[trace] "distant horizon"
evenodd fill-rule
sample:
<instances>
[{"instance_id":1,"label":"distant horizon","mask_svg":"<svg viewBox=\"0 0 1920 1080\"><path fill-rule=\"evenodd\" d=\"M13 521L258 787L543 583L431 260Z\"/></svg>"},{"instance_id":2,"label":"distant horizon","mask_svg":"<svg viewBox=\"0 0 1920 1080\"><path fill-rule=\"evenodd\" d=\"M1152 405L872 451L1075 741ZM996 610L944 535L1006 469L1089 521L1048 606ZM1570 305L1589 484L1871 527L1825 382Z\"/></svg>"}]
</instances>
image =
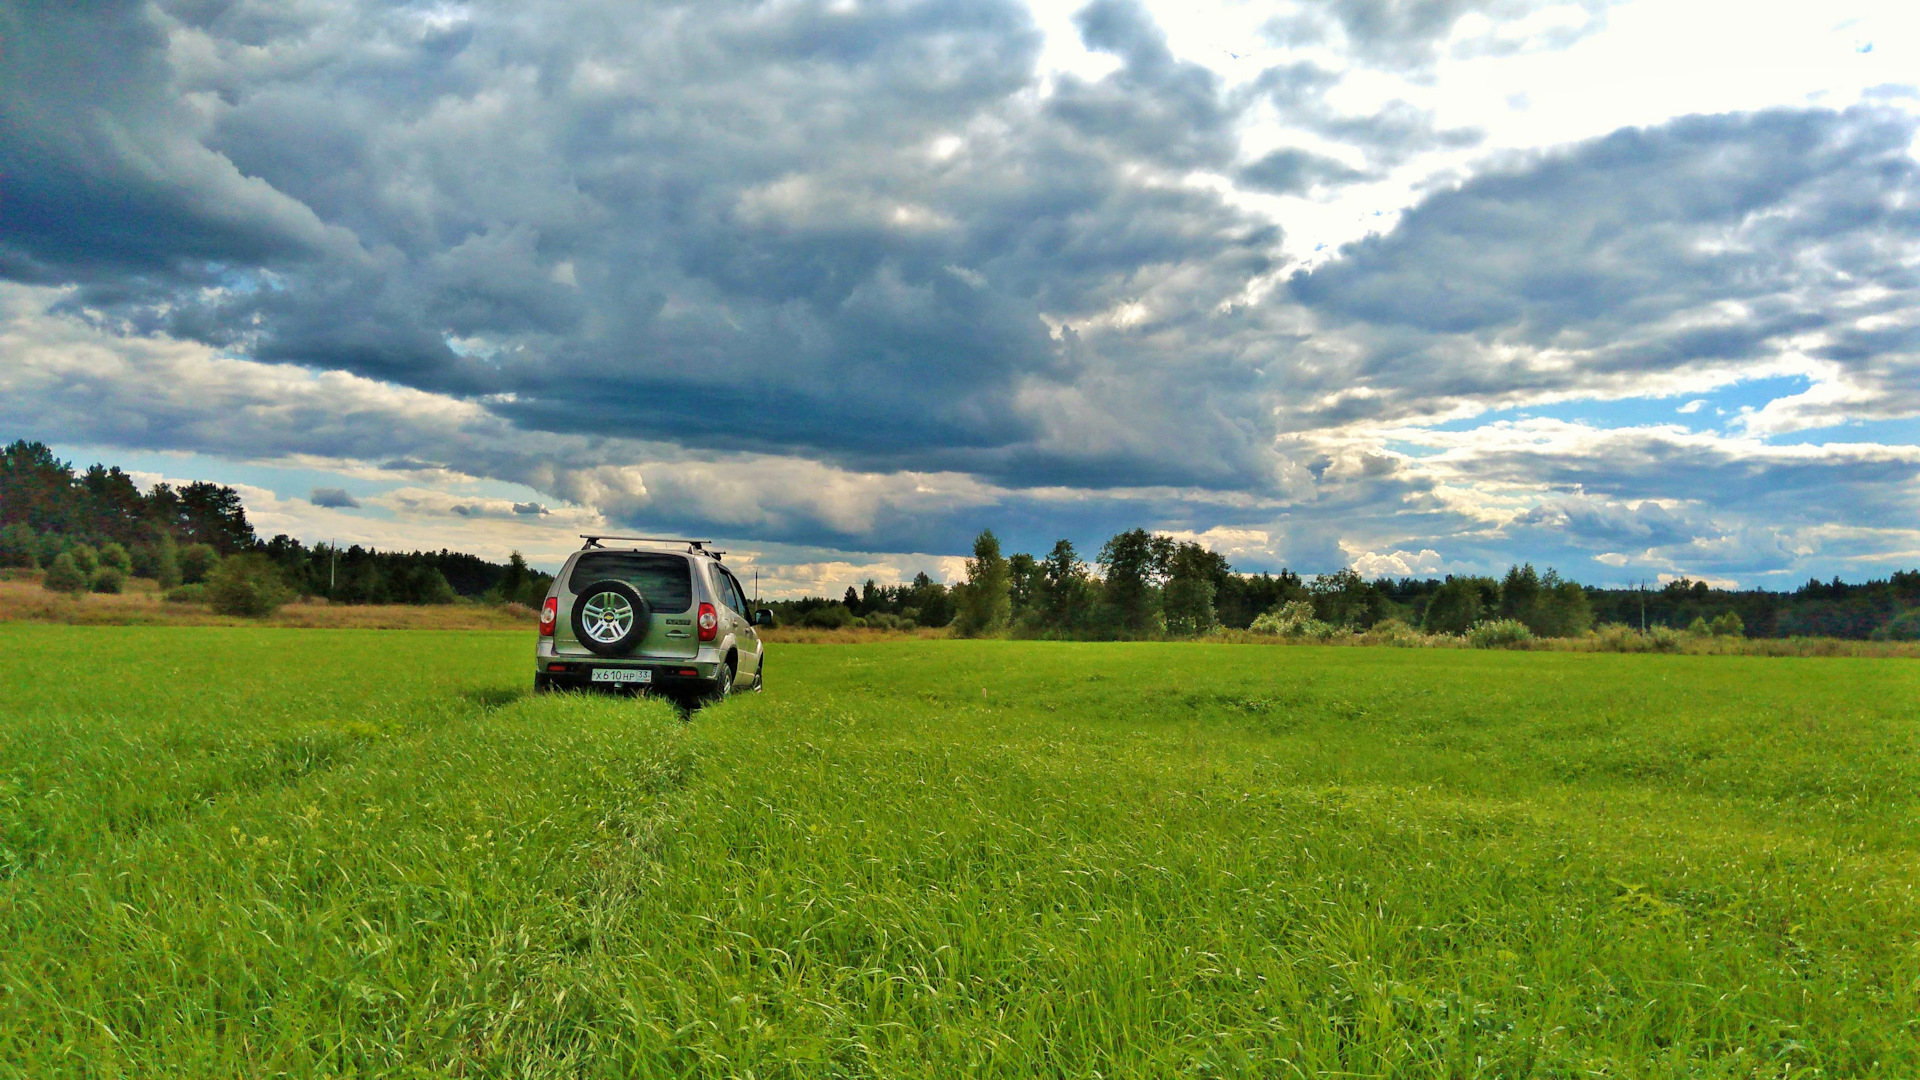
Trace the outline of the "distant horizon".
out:
<instances>
[{"instance_id":1,"label":"distant horizon","mask_svg":"<svg viewBox=\"0 0 1920 1080\"><path fill-rule=\"evenodd\" d=\"M596 534L587 528L564 539L564 551L547 560L537 560L520 548L510 547L497 551L472 549L433 540L386 545L372 540L303 536L263 525L251 506L247 507L248 519L261 543L279 535L288 535L310 549L326 544L392 552L431 552L445 550L503 565L517 550L534 569L555 574L568 555L581 548L583 535L613 536L617 530L605 529ZM1440 581L1456 576L1500 578L1509 568L1530 565L1543 574L1551 570L1592 590L1621 592L1641 587L1655 592L1674 582L1707 580L1680 575L1634 581L1602 580L1570 574L1558 567L1523 558L1502 566L1475 572L1462 571L1433 574L1362 574L1368 581ZM157 481L179 486L189 482L208 482L234 487L246 503L246 492L267 490L245 482L233 483L210 476L167 476L126 466L123 462L96 455L70 453L58 446L48 445L55 455L81 473L94 464L123 469L146 491ZM815 591L783 589L766 597L771 600L839 599L849 587L857 591L868 579L883 587L910 583L915 574L890 579L872 576L817 586ZM754 541L744 538L710 537L715 547L725 550L730 564L750 579L758 564ZM1234 573L1244 576L1275 575L1291 572L1306 581L1353 567L1335 567L1319 570L1288 566L1245 566L1228 559ZM1793 593L1811 583L1826 585L1835 579L1810 578L1791 583L1738 585L1708 583L1711 589L1733 592ZM1108 535L1083 541L1066 536L1090 567ZM1020 550L1039 557L1061 536L1027 547L1001 539L1008 556ZM1920 571L1920 560L1911 568L1897 568L1880 575L1838 580L1851 587L1887 580L1890 575L1908 570ZM964 567L957 568L949 578L923 570L935 581L949 586L965 580ZM1001 533L990 522L979 527ZM950 561L963 564L964 556ZM13 439L0 437L0 445Z\"/></svg>"}]
</instances>

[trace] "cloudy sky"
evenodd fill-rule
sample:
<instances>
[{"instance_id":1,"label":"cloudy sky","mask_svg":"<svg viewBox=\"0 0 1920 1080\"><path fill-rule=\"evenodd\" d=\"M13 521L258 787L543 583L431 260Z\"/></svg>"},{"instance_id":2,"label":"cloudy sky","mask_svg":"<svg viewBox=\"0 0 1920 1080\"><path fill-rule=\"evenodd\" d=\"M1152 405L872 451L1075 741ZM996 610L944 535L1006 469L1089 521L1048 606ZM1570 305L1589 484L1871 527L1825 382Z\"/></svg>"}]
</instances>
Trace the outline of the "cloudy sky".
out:
<instances>
[{"instance_id":1,"label":"cloudy sky","mask_svg":"<svg viewBox=\"0 0 1920 1080\"><path fill-rule=\"evenodd\" d=\"M263 533L559 560L586 527L725 538L778 594L930 572L946 577L981 526L1030 551L1068 536L1086 551L1134 524L1203 538L1243 568L1433 575L1532 561L1595 584L1679 576L1772 587L1920 564L1920 13L1911 2L1691 3L1684 0L1333 0L1293 3L1005 0L401 3L362 0L0 1L0 437L44 439L69 458L239 485Z\"/></svg>"}]
</instances>

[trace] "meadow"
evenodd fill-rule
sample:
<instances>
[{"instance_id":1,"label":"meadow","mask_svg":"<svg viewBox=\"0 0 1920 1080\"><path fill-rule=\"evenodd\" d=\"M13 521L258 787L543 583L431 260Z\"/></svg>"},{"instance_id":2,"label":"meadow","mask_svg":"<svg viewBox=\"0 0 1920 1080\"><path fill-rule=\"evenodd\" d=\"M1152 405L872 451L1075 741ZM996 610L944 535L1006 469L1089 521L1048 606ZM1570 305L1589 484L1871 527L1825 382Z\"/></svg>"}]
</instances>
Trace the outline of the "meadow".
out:
<instances>
[{"instance_id":1,"label":"meadow","mask_svg":"<svg viewBox=\"0 0 1920 1080\"><path fill-rule=\"evenodd\" d=\"M767 690L684 718L658 701L527 694L529 633L82 625L0 625L0 1076L1326 1076L1887 1077L1920 1075L1920 905L1915 902L1920 667L1907 660L1408 649L912 640L772 649Z\"/></svg>"}]
</instances>

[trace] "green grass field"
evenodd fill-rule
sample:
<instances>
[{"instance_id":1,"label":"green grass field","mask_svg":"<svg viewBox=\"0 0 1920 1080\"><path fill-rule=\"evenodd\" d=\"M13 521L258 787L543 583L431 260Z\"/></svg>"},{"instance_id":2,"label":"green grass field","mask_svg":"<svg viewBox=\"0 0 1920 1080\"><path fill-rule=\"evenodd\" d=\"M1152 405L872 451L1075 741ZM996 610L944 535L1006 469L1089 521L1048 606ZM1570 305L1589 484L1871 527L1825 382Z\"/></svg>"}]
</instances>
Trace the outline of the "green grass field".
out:
<instances>
[{"instance_id":1,"label":"green grass field","mask_svg":"<svg viewBox=\"0 0 1920 1080\"><path fill-rule=\"evenodd\" d=\"M1235 646L932 641L777 648L766 692L683 720L657 702L530 696L527 634L5 625L8 666L0 691L0 1075L799 1076L1920 1076L1919 666L1907 661Z\"/></svg>"}]
</instances>

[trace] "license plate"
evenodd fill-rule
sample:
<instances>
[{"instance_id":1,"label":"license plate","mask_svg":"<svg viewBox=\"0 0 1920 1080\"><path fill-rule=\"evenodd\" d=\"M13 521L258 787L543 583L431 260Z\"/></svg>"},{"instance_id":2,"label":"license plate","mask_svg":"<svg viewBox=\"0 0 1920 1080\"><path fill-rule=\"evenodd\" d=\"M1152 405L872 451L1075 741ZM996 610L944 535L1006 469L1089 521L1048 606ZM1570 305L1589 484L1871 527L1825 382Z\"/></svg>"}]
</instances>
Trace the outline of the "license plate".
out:
<instances>
[{"instance_id":1,"label":"license plate","mask_svg":"<svg viewBox=\"0 0 1920 1080\"><path fill-rule=\"evenodd\" d=\"M598 683L618 683L644 684L652 682L652 671L648 669L608 669L603 668L592 670L591 681Z\"/></svg>"}]
</instances>

